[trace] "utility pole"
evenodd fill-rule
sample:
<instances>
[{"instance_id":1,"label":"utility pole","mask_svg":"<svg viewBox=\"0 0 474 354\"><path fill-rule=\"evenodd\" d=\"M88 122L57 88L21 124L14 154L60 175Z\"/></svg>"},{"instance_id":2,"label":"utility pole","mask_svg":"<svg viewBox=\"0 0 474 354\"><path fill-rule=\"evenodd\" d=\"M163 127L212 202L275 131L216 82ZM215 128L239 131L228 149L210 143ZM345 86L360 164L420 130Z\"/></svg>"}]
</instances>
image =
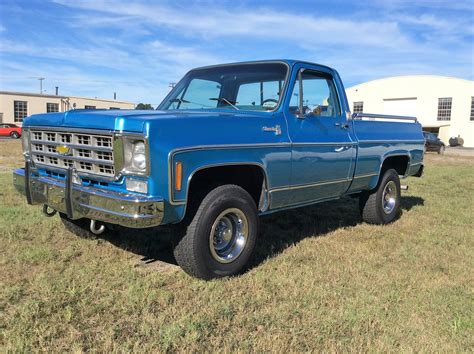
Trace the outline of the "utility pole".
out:
<instances>
[{"instance_id":1,"label":"utility pole","mask_svg":"<svg viewBox=\"0 0 474 354\"><path fill-rule=\"evenodd\" d=\"M42 85L43 80L45 80L45 78L43 77L39 77L38 79L40 82L40 93L42 96L43 92Z\"/></svg>"},{"instance_id":2,"label":"utility pole","mask_svg":"<svg viewBox=\"0 0 474 354\"><path fill-rule=\"evenodd\" d=\"M173 89L176 85L176 83L174 82L170 82L168 86L169 88Z\"/></svg>"}]
</instances>

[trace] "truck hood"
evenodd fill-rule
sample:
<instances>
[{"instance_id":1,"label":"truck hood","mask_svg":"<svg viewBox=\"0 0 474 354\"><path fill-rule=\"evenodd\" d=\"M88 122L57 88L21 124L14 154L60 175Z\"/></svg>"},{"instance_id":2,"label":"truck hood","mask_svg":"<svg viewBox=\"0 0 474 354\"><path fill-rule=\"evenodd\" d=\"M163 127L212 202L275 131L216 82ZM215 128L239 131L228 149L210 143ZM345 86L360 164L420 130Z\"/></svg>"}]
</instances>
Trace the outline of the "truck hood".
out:
<instances>
[{"instance_id":1,"label":"truck hood","mask_svg":"<svg viewBox=\"0 0 474 354\"><path fill-rule=\"evenodd\" d=\"M62 113L53 113L33 115L25 119L23 123L23 127L34 126L38 126L82 128L92 129L113 130L137 132L143 132L144 122L161 114L157 114L157 111L118 110L73 110Z\"/></svg>"},{"instance_id":2,"label":"truck hood","mask_svg":"<svg viewBox=\"0 0 474 354\"><path fill-rule=\"evenodd\" d=\"M136 132L145 132L147 123L159 120L164 120L193 118L194 119L201 117L211 118L224 116L228 117L243 116L251 116L255 114L247 112L211 111L213 110L171 112L169 111L144 110L72 110L62 113L53 113L32 115L24 120L23 127L36 126L46 126L51 127L95 129Z\"/></svg>"}]
</instances>

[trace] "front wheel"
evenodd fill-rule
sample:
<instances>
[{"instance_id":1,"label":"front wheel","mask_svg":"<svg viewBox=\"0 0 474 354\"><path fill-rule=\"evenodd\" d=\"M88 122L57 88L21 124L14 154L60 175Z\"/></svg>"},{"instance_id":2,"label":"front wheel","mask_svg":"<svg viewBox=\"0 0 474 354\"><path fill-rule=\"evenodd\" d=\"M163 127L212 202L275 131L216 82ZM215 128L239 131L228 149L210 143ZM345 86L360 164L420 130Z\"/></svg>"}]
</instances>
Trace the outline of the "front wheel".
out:
<instances>
[{"instance_id":1,"label":"front wheel","mask_svg":"<svg viewBox=\"0 0 474 354\"><path fill-rule=\"evenodd\" d=\"M369 193L361 195L359 201L362 218L368 223L375 224L387 224L394 221L400 214L400 201L401 197L400 190L400 182L398 174L395 169L388 169L383 175L377 187Z\"/></svg>"},{"instance_id":2,"label":"front wheel","mask_svg":"<svg viewBox=\"0 0 474 354\"><path fill-rule=\"evenodd\" d=\"M192 220L188 226L185 234L179 241L174 249L174 255L178 263L185 272L192 276L203 279L209 279L237 274L243 270L253 252L258 232L258 218L256 204L250 195L241 187L234 185L224 185L214 189L204 198Z\"/></svg>"},{"instance_id":3,"label":"front wheel","mask_svg":"<svg viewBox=\"0 0 474 354\"><path fill-rule=\"evenodd\" d=\"M11 138L16 139L17 139L21 136L20 135L19 133L14 131L15 132L13 132L10 134Z\"/></svg>"}]
</instances>

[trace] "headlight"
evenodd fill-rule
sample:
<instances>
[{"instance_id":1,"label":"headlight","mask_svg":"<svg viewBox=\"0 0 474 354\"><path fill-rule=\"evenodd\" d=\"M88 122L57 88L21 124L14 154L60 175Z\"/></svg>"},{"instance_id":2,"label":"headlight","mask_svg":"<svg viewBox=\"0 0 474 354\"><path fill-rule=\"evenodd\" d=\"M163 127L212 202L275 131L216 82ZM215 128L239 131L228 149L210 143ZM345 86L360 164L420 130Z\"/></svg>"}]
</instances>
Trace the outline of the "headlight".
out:
<instances>
[{"instance_id":1,"label":"headlight","mask_svg":"<svg viewBox=\"0 0 474 354\"><path fill-rule=\"evenodd\" d=\"M147 162L146 159L146 153L145 146L144 142L140 141L135 143L133 147L132 160L134 167L141 171L145 171Z\"/></svg>"},{"instance_id":2,"label":"headlight","mask_svg":"<svg viewBox=\"0 0 474 354\"><path fill-rule=\"evenodd\" d=\"M28 129L22 129L22 145L23 153L25 156L29 155L30 146L29 131Z\"/></svg>"},{"instance_id":3,"label":"headlight","mask_svg":"<svg viewBox=\"0 0 474 354\"><path fill-rule=\"evenodd\" d=\"M122 174L129 175L137 175L144 176L149 173L148 150L148 146L145 139L143 137L128 135L123 135L117 140L119 144L115 144L114 151L117 158L116 161L116 167L120 170Z\"/></svg>"}]
</instances>

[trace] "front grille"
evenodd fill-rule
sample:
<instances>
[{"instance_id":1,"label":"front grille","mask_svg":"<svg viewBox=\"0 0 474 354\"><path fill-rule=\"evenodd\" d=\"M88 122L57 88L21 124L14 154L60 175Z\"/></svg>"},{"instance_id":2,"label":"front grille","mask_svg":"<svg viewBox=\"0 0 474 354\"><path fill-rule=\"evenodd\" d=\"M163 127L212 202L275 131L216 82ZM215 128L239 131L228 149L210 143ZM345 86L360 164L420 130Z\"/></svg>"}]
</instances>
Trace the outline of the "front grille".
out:
<instances>
[{"instance_id":1,"label":"front grille","mask_svg":"<svg viewBox=\"0 0 474 354\"><path fill-rule=\"evenodd\" d=\"M113 146L113 135L100 133L88 134L81 132L41 131L43 130L32 129L30 134L31 140L31 154L35 163L42 165L47 169L49 167L64 169L71 167L75 168L79 174L84 173L108 177L115 177ZM60 153L58 147L69 147L68 153Z\"/></svg>"}]
</instances>

